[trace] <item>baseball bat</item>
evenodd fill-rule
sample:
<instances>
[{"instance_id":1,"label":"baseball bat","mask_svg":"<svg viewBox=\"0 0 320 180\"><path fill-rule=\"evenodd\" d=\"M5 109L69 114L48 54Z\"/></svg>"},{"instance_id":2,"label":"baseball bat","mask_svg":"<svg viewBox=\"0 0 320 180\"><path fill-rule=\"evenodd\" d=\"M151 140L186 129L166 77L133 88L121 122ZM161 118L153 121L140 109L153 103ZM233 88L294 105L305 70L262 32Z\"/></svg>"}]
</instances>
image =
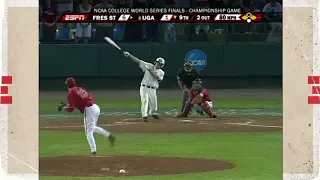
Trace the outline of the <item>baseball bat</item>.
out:
<instances>
[{"instance_id":1,"label":"baseball bat","mask_svg":"<svg viewBox=\"0 0 320 180\"><path fill-rule=\"evenodd\" d=\"M104 37L105 42L106 41L113 46L119 50L122 51L122 50L112 39L108 37Z\"/></svg>"}]
</instances>

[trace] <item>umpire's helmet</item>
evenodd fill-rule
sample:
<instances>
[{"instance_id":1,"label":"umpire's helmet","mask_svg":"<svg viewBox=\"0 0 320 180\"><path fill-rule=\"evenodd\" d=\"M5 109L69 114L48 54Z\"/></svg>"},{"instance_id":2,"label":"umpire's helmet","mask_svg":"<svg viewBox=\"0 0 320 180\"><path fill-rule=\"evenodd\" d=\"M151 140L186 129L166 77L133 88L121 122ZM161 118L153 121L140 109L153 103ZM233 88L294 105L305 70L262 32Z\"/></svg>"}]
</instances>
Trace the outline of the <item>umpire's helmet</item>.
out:
<instances>
[{"instance_id":1,"label":"umpire's helmet","mask_svg":"<svg viewBox=\"0 0 320 180\"><path fill-rule=\"evenodd\" d=\"M190 62L186 62L183 66L184 70L187 72L191 72L193 69L193 64Z\"/></svg>"}]
</instances>

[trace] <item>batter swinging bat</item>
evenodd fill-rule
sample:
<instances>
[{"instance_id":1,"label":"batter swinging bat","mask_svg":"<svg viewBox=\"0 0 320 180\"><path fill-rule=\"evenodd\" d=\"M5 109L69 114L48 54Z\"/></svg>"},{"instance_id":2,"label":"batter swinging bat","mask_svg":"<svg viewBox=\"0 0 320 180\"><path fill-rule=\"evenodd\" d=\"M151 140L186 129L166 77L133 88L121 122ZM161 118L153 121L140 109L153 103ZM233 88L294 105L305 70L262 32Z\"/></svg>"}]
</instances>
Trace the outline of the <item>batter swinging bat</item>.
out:
<instances>
[{"instance_id":1,"label":"batter swinging bat","mask_svg":"<svg viewBox=\"0 0 320 180\"><path fill-rule=\"evenodd\" d=\"M104 41L105 40L110 44L116 48L121 51L122 50L112 39L108 37L104 37Z\"/></svg>"}]
</instances>

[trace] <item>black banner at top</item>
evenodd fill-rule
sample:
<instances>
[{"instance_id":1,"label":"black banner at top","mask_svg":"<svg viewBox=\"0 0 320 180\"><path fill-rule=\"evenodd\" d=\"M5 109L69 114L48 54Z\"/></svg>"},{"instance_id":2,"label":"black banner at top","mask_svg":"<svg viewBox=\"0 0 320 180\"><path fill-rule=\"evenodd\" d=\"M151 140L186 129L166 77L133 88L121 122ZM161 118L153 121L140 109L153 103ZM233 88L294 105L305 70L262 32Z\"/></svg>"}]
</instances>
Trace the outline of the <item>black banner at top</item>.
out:
<instances>
[{"instance_id":1,"label":"black banner at top","mask_svg":"<svg viewBox=\"0 0 320 180\"><path fill-rule=\"evenodd\" d=\"M173 14L177 13L181 14L186 13L203 13L208 14L213 13L222 13L235 14L244 13L241 8L94 8L91 13L96 13L115 14L132 14L136 13L143 14L162 14L169 13L169 14L173 13Z\"/></svg>"}]
</instances>

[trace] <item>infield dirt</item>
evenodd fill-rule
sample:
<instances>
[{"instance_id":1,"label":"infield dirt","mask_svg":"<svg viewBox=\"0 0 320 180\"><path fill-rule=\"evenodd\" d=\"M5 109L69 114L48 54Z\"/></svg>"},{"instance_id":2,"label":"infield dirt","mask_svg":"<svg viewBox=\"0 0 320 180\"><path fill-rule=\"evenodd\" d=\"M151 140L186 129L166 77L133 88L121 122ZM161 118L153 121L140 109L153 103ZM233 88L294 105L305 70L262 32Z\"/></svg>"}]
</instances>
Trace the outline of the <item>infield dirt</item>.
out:
<instances>
[{"instance_id":1,"label":"infield dirt","mask_svg":"<svg viewBox=\"0 0 320 180\"><path fill-rule=\"evenodd\" d=\"M95 157L85 156L46 157L40 157L40 176L85 176L89 177L100 176L128 176L151 175L182 174L188 173L207 172L217 171L234 168L236 165L230 162L205 159L196 159L172 157L155 157L145 156L124 155L100 156ZM104 127L114 133L120 132L137 133L221 133L244 132L282 132L282 117L224 117L217 119L211 119L203 116L199 117L193 117L181 119L170 117L163 117L159 120L150 119L150 121L146 123L141 122L141 118L137 117L121 117L101 116L99 122L99 126ZM83 120L79 118L73 119L65 119L40 121L40 131L75 131L84 132ZM119 169L125 169L126 173L119 173Z\"/></svg>"},{"instance_id":2,"label":"infield dirt","mask_svg":"<svg viewBox=\"0 0 320 180\"><path fill-rule=\"evenodd\" d=\"M180 119L171 117L163 117L159 120L149 119L148 123L141 122L141 118L139 117L102 116L98 122L99 126L107 128L107 129L112 132L146 133L200 133L204 132L209 133L238 132L257 132L282 131L282 117L222 117L218 119L212 119L204 117L193 117ZM53 131L79 131L84 132L83 121L78 118L73 119L68 119L52 120L40 121L40 130Z\"/></svg>"},{"instance_id":3,"label":"infield dirt","mask_svg":"<svg viewBox=\"0 0 320 180\"><path fill-rule=\"evenodd\" d=\"M202 159L181 158L144 156L124 155L114 156L97 156L93 157L77 156L55 157L40 158L40 176L88 176L92 177L103 176L129 176L152 175L177 174L204 172L218 171L232 168L236 166L235 164L223 161ZM119 173L119 169L124 169L127 173Z\"/></svg>"}]
</instances>

